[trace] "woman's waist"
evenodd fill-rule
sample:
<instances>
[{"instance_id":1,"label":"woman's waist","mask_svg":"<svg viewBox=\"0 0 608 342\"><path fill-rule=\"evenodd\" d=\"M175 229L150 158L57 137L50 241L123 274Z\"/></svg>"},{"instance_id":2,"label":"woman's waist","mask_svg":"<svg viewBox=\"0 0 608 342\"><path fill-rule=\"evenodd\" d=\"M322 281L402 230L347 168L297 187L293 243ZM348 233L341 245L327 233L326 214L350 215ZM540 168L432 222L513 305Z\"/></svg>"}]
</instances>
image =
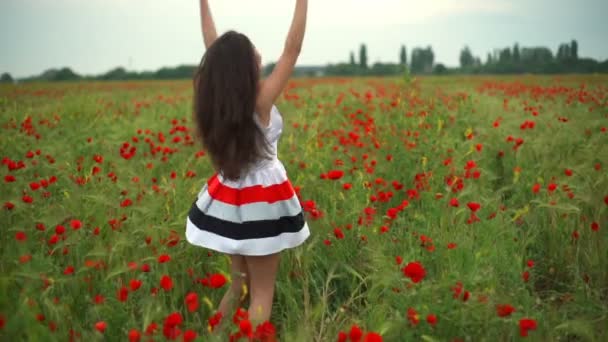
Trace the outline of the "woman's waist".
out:
<instances>
[{"instance_id":1,"label":"woman's waist","mask_svg":"<svg viewBox=\"0 0 608 342\"><path fill-rule=\"evenodd\" d=\"M268 159L263 159L258 161L252 165L251 166L246 172L248 173L265 170L265 169L276 168L278 167L282 169L284 168L282 163L278 158L277 156L273 156Z\"/></svg>"}]
</instances>

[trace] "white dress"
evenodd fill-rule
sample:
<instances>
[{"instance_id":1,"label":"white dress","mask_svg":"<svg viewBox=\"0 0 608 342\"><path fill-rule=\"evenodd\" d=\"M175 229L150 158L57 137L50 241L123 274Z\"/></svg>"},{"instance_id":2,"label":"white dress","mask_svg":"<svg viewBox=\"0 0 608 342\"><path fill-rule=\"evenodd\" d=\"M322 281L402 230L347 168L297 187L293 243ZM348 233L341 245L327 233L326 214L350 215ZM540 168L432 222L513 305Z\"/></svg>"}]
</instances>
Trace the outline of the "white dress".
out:
<instances>
[{"instance_id":1,"label":"white dress","mask_svg":"<svg viewBox=\"0 0 608 342\"><path fill-rule=\"evenodd\" d=\"M277 144L282 132L283 120L277 108L273 105L270 115L270 123L268 127L263 127L254 113L254 118L264 133L271 146L272 159L260 162L236 181L225 180L221 174L214 174L202 188L189 212L186 224L186 238L191 244L233 255L268 255L301 245L311 234L304 218L302 207L291 183L288 178L284 166L277 156Z\"/></svg>"}]
</instances>

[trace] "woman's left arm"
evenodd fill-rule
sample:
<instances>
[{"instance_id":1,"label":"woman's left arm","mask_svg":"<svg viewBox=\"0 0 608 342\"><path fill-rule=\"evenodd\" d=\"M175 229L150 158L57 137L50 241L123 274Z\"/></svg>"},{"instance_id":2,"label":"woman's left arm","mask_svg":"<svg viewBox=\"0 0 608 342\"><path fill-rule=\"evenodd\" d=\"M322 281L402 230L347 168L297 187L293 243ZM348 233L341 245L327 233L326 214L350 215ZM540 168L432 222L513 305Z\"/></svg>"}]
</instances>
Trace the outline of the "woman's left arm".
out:
<instances>
[{"instance_id":1,"label":"woman's left arm","mask_svg":"<svg viewBox=\"0 0 608 342\"><path fill-rule=\"evenodd\" d=\"M214 21L213 20L211 12L209 7L208 0L200 0L200 13L202 25L202 30L204 42L207 49L217 38L217 34Z\"/></svg>"}]
</instances>

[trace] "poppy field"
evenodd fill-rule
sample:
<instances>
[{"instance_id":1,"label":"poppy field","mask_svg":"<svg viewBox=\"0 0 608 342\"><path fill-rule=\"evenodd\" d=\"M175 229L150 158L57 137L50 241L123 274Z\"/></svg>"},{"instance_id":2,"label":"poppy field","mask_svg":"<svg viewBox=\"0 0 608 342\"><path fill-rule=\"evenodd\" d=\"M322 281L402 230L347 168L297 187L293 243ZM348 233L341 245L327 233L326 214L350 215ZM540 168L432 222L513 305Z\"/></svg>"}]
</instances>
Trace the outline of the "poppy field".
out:
<instances>
[{"instance_id":1,"label":"poppy field","mask_svg":"<svg viewBox=\"0 0 608 342\"><path fill-rule=\"evenodd\" d=\"M40 83L0 86L0 223L0 340L5 341L373 341L480 341L484 340L601 341L608 339L608 76L455 77L411 78L328 78L292 80L277 104L285 122L278 152L304 209L312 234L304 245L282 254L271 321L254 327L242 308L223 318L215 311L230 283L229 258L189 244L184 237L187 211L213 170L193 131L191 81Z\"/></svg>"}]
</instances>

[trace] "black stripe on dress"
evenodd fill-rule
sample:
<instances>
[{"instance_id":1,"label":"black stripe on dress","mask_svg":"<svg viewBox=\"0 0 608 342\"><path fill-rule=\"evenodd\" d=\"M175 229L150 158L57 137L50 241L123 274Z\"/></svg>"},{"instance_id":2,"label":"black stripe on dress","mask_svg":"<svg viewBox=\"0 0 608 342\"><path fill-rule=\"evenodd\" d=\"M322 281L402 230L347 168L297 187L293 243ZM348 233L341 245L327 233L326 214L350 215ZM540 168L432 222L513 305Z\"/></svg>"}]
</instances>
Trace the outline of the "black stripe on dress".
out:
<instances>
[{"instance_id":1,"label":"black stripe on dress","mask_svg":"<svg viewBox=\"0 0 608 342\"><path fill-rule=\"evenodd\" d=\"M223 220L213 216L207 215L200 210L194 202L189 212L188 216L191 222L199 229L219 235L226 238L237 240L253 239L275 237L283 233L294 233L298 232L304 227L305 223L304 217L302 211L298 214L294 216L286 216L273 220L245 221L241 223L237 223Z\"/></svg>"}]
</instances>

